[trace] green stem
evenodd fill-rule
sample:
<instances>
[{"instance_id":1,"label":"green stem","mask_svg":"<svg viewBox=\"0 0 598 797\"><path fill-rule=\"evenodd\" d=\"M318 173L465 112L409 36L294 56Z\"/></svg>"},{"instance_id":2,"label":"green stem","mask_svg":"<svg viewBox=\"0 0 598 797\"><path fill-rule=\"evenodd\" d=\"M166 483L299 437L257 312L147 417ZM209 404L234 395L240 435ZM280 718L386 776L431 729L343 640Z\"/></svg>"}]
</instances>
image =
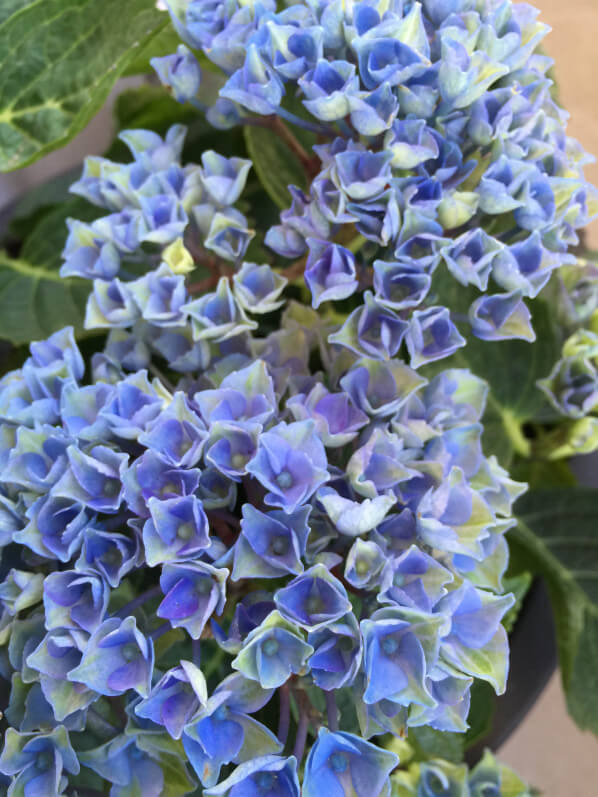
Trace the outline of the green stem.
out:
<instances>
[{"instance_id":1,"label":"green stem","mask_svg":"<svg viewBox=\"0 0 598 797\"><path fill-rule=\"evenodd\" d=\"M502 407L502 418L503 426L512 445L515 452L528 459L531 454L531 442L525 436L522 430L521 425L515 415L508 409Z\"/></svg>"},{"instance_id":2,"label":"green stem","mask_svg":"<svg viewBox=\"0 0 598 797\"><path fill-rule=\"evenodd\" d=\"M362 246L366 243L367 239L363 235L359 234L354 238L347 244L346 248L354 254L360 250Z\"/></svg>"}]
</instances>

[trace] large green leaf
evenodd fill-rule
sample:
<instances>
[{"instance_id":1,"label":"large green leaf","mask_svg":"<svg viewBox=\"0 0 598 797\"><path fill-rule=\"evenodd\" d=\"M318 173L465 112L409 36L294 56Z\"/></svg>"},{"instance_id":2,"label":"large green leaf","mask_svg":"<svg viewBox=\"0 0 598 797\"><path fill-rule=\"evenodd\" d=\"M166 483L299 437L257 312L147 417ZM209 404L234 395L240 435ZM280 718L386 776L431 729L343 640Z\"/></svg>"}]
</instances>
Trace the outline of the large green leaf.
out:
<instances>
[{"instance_id":1,"label":"large green leaf","mask_svg":"<svg viewBox=\"0 0 598 797\"><path fill-rule=\"evenodd\" d=\"M0 5L0 172L24 166L65 143L83 128L102 105L115 82L149 40L169 24L168 16L157 10L153 0L36 0L26 3L11 0Z\"/></svg>"},{"instance_id":2,"label":"large green leaf","mask_svg":"<svg viewBox=\"0 0 598 797\"><path fill-rule=\"evenodd\" d=\"M246 126L244 130L247 149L259 178L264 188L279 208L288 208L291 202L291 196L288 190L288 185L295 185L301 188L307 188L306 175L299 160L289 149L280 136L267 128Z\"/></svg>"},{"instance_id":3,"label":"large green leaf","mask_svg":"<svg viewBox=\"0 0 598 797\"><path fill-rule=\"evenodd\" d=\"M181 43L181 40L173 26L169 24L164 26L159 32L142 46L138 48L135 58L129 63L123 73L124 76L132 76L154 72L150 63L150 59L154 57L162 57L176 52L177 48Z\"/></svg>"},{"instance_id":4,"label":"large green leaf","mask_svg":"<svg viewBox=\"0 0 598 797\"><path fill-rule=\"evenodd\" d=\"M244 133L248 155L252 160L257 175L264 189L279 208L287 209L291 202L291 196L288 190L288 185L295 185L305 190L308 188L308 175L300 157L311 158L313 154L312 148L316 141L315 134L296 125L283 121L279 117L274 123L279 129L257 126L245 126ZM286 97L284 106L299 119L306 113L299 99ZM300 149L304 150L299 157ZM290 139L294 139L295 147Z\"/></svg>"},{"instance_id":5,"label":"large green leaf","mask_svg":"<svg viewBox=\"0 0 598 797\"><path fill-rule=\"evenodd\" d=\"M415 760L422 761L441 758L454 763L460 763L463 759L465 738L463 734L439 731L429 726L410 727L407 740L408 744L413 748Z\"/></svg>"},{"instance_id":6,"label":"large green leaf","mask_svg":"<svg viewBox=\"0 0 598 797\"><path fill-rule=\"evenodd\" d=\"M471 706L467 719L469 727L464 736L464 748L468 749L482 740L489 734L493 726L493 721L496 705L496 696L491 685L478 679L475 679L471 689Z\"/></svg>"},{"instance_id":7,"label":"large green leaf","mask_svg":"<svg viewBox=\"0 0 598 797\"><path fill-rule=\"evenodd\" d=\"M551 308L543 301L537 298L533 303L533 326L536 333L536 340L532 343L520 340L512 340L493 342L487 342L474 338L470 339L462 354L475 374L487 380L491 388L493 400L502 408L507 409L513 419L520 423L532 420L542 408L545 402L543 394L536 386L537 380L547 375L560 355L560 348L551 317Z\"/></svg>"},{"instance_id":8,"label":"large green leaf","mask_svg":"<svg viewBox=\"0 0 598 797\"><path fill-rule=\"evenodd\" d=\"M560 348L549 307L542 299L536 299L533 303L533 324L537 338L534 343L518 340L487 342L470 336L465 347L461 349L448 361L443 361L443 368L449 363L454 366L470 368L473 373L487 381L490 387L484 424L484 447L487 453L494 453L504 466L509 466L515 452L525 456L530 455L530 441L526 439L523 428L527 422L542 420L546 404L543 394L537 387L536 382L550 372L551 368L560 355ZM471 298L466 290L452 279L453 286L439 293L442 303L453 308L466 310Z\"/></svg>"},{"instance_id":9,"label":"large green leaf","mask_svg":"<svg viewBox=\"0 0 598 797\"><path fill-rule=\"evenodd\" d=\"M197 111L188 104L183 105L170 96L162 86L144 85L139 87L126 90L119 94L115 102L114 112L119 129L141 128L154 130L160 134L164 134L170 126L177 123L188 124L195 121L198 117Z\"/></svg>"},{"instance_id":10,"label":"large green leaf","mask_svg":"<svg viewBox=\"0 0 598 797\"><path fill-rule=\"evenodd\" d=\"M569 710L573 718L582 729L589 729L598 734L598 491L592 488L572 487L553 487L531 490L518 501L515 508L519 525L508 533L510 544L521 561L525 559L530 570L543 575L548 583L555 616L561 673Z\"/></svg>"},{"instance_id":11,"label":"large green leaf","mask_svg":"<svg viewBox=\"0 0 598 797\"><path fill-rule=\"evenodd\" d=\"M36 0L2 0L0 3L0 25L11 16L26 6L33 5Z\"/></svg>"},{"instance_id":12,"label":"large green leaf","mask_svg":"<svg viewBox=\"0 0 598 797\"><path fill-rule=\"evenodd\" d=\"M19 344L43 338L66 325L73 325L78 331L82 329L86 300L90 290L90 281L73 278L63 279L59 274L61 255L67 233L66 218L70 215L88 220L97 212L81 199L72 199L45 213L25 241L17 259L0 252L0 338Z\"/></svg>"}]
</instances>

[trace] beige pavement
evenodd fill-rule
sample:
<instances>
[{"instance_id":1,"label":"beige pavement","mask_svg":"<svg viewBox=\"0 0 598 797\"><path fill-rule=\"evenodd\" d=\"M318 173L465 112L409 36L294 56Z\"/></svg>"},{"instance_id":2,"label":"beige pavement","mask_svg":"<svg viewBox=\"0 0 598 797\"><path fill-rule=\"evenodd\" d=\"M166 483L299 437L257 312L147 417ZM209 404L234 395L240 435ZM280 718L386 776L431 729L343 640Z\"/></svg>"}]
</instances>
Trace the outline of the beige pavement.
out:
<instances>
[{"instance_id":1,"label":"beige pavement","mask_svg":"<svg viewBox=\"0 0 598 797\"><path fill-rule=\"evenodd\" d=\"M588 152L598 156L598 0L529 0L541 10L540 19L552 26L552 31L545 40L546 49L556 63L555 67L561 102L571 115L568 132L580 141ZM595 221L588 230L591 244L598 249L598 221ZM586 176L598 186L598 162L587 167ZM594 794L598 796L598 785Z\"/></svg>"}]
</instances>

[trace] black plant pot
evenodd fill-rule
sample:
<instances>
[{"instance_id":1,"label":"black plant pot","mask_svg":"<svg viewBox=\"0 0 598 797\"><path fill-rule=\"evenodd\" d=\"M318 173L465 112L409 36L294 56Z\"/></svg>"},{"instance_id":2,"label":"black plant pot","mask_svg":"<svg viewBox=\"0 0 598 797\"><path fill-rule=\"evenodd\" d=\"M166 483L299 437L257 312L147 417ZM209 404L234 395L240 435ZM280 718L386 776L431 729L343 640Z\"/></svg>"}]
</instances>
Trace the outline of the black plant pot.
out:
<instances>
[{"instance_id":1,"label":"black plant pot","mask_svg":"<svg viewBox=\"0 0 598 797\"><path fill-rule=\"evenodd\" d=\"M557 666L557 655L554 620L546 586L542 579L535 579L524 601L520 614L510 635L510 669L506 693L495 700L495 707L490 732L468 749L465 760L471 765L475 765L486 747L496 751L520 725L542 693Z\"/></svg>"}]
</instances>

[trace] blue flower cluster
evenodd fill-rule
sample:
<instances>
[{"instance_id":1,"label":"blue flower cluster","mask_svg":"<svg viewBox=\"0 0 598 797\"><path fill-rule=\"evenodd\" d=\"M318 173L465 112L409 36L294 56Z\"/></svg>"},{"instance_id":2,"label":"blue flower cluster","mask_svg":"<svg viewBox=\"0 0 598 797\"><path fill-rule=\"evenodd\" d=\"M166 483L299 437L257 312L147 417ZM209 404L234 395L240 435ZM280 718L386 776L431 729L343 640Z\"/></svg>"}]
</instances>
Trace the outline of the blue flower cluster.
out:
<instances>
[{"instance_id":1,"label":"blue flower cluster","mask_svg":"<svg viewBox=\"0 0 598 797\"><path fill-rule=\"evenodd\" d=\"M394 357L404 339L413 367L449 355L465 343L435 286L434 275L446 273L473 292L466 321L472 334L484 340L535 339L525 298L535 298L555 269L571 261L566 248L577 241L575 230L587 224L598 210L596 191L584 181L582 168L588 156L564 133L566 118L550 96L549 59L535 50L548 30L532 7L501 0L393 0L390 4L372 0L351 4L328 0L278 7L273 0L253 4L207 0L167 0L176 29L188 46L200 51L223 71L223 86L207 118L218 127L251 121L251 115L275 115L320 134L315 150L319 167L306 192L292 186L293 202L267 234L266 243L282 257L306 257L305 274L315 308L325 301L339 301L365 289L362 304L349 316L335 340L369 358ZM185 81L199 66L186 47ZM348 244L361 236L370 244L360 255ZM178 80L159 69L159 75L179 96Z\"/></svg>"},{"instance_id":2,"label":"blue flower cluster","mask_svg":"<svg viewBox=\"0 0 598 797\"><path fill-rule=\"evenodd\" d=\"M514 600L501 592L512 503L523 489L480 446L486 385L466 370L444 370L429 381L397 358L385 361L338 349L325 319L290 301L277 330L260 336L256 318L279 307L283 284L270 267L244 263L232 278L222 277L215 292L189 299L181 276L163 261L140 279L120 283L134 299L138 317L111 330L103 351L93 355L87 381L84 362L70 328L32 345L26 363L0 380L0 540L15 563L0 585L2 674L12 680L8 732L0 770L12 778L11 793L58 795L66 778L76 784L79 766L110 782L115 796L133 781L150 794L160 795L170 754L190 764L208 794L299 794L297 771L309 733L322 726L304 767L303 795L315 795L330 787L349 795L363 781L374 794L385 794L398 758L367 739L425 724L442 730L465 731L472 680L480 677L503 691L508 667L507 637L500 620ZM147 372L164 356L160 334L183 335L188 349L168 363L178 385ZM148 318L174 285L181 286L180 314L163 327ZM278 738L259 717L278 689L280 719ZM299 707L294 755L284 758L292 703ZM346 694L356 708L356 719L346 725L335 700ZM163 665L163 637L181 645L175 664ZM318 713L313 687L328 695L326 716ZM89 299L88 323L97 302L96 289ZM238 767L221 782L221 770L232 763ZM97 747L89 747L89 729L97 729ZM215 660L217 679L205 682ZM326 371L312 371L315 356Z\"/></svg>"}]
</instances>

